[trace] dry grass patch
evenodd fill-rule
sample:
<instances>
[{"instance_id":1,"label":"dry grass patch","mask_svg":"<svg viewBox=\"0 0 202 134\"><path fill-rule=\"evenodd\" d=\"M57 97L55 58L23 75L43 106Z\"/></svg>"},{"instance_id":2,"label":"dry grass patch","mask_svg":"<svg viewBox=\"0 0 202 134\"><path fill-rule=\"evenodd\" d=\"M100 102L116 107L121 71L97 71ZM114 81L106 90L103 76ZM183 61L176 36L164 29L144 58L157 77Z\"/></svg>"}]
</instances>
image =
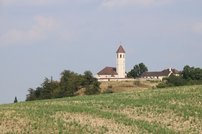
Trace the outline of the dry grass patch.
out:
<instances>
[{"instance_id":1,"label":"dry grass patch","mask_svg":"<svg viewBox=\"0 0 202 134\"><path fill-rule=\"evenodd\" d=\"M112 88L110 89L114 92L120 92L131 91L139 89L145 89L145 88L147 89L153 87L154 87L159 83L155 82L148 81L144 80L139 79L132 81L115 81L101 82L100 89L101 87L101 92L102 92L110 88Z\"/></svg>"},{"instance_id":2,"label":"dry grass patch","mask_svg":"<svg viewBox=\"0 0 202 134\"><path fill-rule=\"evenodd\" d=\"M197 118L191 117L190 117L187 119L186 119L183 117L176 115L173 111L169 111L161 113L155 112L158 110L154 108L154 112L146 110L148 109L146 108L126 108L118 111L121 113L128 116L130 118L137 120L141 120L145 121L150 122L150 123L155 122L159 124L161 124L166 127L172 130L185 133L188 132L198 132L198 133L202 132L202 121Z\"/></svg>"},{"instance_id":3,"label":"dry grass patch","mask_svg":"<svg viewBox=\"0 0 202 134\"><path fill-rule=\"evenodd\" d=\"M106 132L103 133L114 134L119 134L134 133L138 133L138 129L137 127L125 126L124 124L116 123L115 121L98 117L95 117L91 115L83 114L70 113L64 112L58 112L54 115L54 119L56 120L60 119L67 123L76 122L80 124L82 126L88 126L90 129L95 131L95 133L100 133L101 128L105 128Z\"/></svg>"},{"instance_id":4,"label":"dry grass patch","mask_svg":"<svg viewBox=\"0 0 202 134\"><path fill-rule=\"evenodd\" d=\"M0 120L0 131L2 134L7 133L24 133L28 130L25 129L29 128L30 121L26 118L25 117L23 118L13 110L9 111L6 111L0 112L1 117Z\"/></svg>"}]
</instances>

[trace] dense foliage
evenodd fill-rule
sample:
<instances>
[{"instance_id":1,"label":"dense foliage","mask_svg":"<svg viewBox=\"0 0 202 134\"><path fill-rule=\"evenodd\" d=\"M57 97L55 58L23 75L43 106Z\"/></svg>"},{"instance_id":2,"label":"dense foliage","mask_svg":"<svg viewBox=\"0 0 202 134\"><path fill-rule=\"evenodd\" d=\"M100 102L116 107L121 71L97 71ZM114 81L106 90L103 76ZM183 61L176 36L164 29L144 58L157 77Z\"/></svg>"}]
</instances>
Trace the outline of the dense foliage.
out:
<instances>
[{"instance_id":1,"label":"dense foliage","mask_svg":"<svg viewBox=\"0 0 202 134\"><path fill-rule=\"evenodd\" d=\"M187 65L186 65L183 70L182 74L184 79L189 80L202 80L202 69L200 68L191 67Z\"/></svg>"},{"instance_id":2,"label":"dense foliage","mask_svg":"<svg viewBox=\"0 0 202 134\"><path fill-rule=\"evenodd\" d=\"M178 86L189 85L193 85L202 84L202 69L200 68L191 67L187 65L183 68L183 70L180 76L176 76L172 75L169 77L164 79L162 83L161 83L156 87L164 88L162 87Z\"/></svg>"},{"instance_id":3,"label":"dense foliage","mask_svg":"<svg viewBox=\"0 0 202 134\"><path fill-rule=\"evenodd\" d=\"M135 78L140 77L143 73L148 71L148 69L144 63L140 63L136 65L135 65L131 71L129 73L128 71L127 77L131 78Z\"/></svg>"},{"instance_id":4,"label":"dense foliage","mask_svg":"<svg viewBox=\"0 0 202 134\"><path fill-rule=\"evenodd\" d=\"M85 92L84 93L88 95L100 93L99 86L100 83L99 83L96 78L95 79L90 71L88 71L84 72L84 75L78 74L68 70L62 71L60 81L55 81L51 79L45 78L44 82L40 86L35 89L30 88L28 91L29 93L27 96L26 100L28 101L42 99L48 99L66 97L73 96L77 95L77 93L80 89L84 89Z\"/></svg>"}]
</instances>

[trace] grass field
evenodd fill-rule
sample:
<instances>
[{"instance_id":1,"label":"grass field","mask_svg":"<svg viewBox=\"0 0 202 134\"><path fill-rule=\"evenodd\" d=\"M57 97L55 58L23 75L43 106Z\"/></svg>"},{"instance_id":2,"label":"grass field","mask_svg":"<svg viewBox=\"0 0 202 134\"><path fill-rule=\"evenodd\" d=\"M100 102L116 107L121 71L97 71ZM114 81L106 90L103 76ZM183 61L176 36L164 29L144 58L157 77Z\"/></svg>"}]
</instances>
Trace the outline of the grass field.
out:
<instances>
[{"instance_id":1,"label":"grass field","mask_svg":"<svg viewBox=\"0 0 202 134\"><path fill-rule=\"evenodd\" d=\"M111 134L144 133L164 134L169 133L180 133L184 134L193 133L193 134L202 133L202 86L184 86L186 87L181 87L161 89L137 89L134 91L118 93L97 95L93 96L81 96L69 98L28 102L17 103L17 104L0 105L0 133L19 134L17 133L45 134L57 133L61 134L65 133L69 134L80 133L92 134L96 133L100 134L105 133Z\"/></svg>"}]
</instances>

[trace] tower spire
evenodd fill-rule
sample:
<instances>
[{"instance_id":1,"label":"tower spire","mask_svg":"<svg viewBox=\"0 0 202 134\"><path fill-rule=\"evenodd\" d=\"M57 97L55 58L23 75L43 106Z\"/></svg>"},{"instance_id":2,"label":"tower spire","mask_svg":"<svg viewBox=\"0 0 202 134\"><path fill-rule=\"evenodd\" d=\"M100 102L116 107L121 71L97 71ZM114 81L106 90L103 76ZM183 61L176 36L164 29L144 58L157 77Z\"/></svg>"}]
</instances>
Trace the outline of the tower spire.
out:
<instances>
[{"instance_id":1,"label":"tower spire","mask_svg":"<svg viewBox=\"0 0 202 134\"><path fill-rule=\"evenodd\" d=\"M123 47L122 46L121 44L116 52L117 53L125 53L125 51Z\"/></svg>"}]
</instances>

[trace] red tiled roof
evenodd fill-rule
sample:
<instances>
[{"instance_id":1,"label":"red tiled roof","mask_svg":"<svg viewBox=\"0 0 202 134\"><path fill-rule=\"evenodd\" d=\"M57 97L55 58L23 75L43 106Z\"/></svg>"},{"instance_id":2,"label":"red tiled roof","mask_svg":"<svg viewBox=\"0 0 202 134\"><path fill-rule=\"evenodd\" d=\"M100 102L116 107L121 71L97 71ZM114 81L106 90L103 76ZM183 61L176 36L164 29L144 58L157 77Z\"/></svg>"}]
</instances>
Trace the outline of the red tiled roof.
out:
<instances>
[{"instance_id":1,"label":"red tiled roof","mask_svg":"<svg viewBox=\"0 0 202 134\"><path fill-rule=\"evenodd\" d=\"M161 71L163 72L144 72L141 77L151 77L158 76L156 77L163 76L168 76L169 74L169 72L165 71Z\"/></svg>"},{"instance_id":2,"label":"red tiled roof","mask_svg":"<svg viewBox=\"0 0 202 134\"><path fill-rule=\"evenodd\" d=\"M118 75L116 71L116 68L114 67L105 67L105 68L96 74L101 75Z\"/></svg>"},{"instance_id":3,"label":"red tiled roof","mask_svg":"<svg viewBox=\"0 0 202 134\"><path fill-rule=\"evenodd\" d=\"M125 53L125 52L124 48L120 45L117 51L115 52L118 53Z\"/></svg>"}]
</instances>

